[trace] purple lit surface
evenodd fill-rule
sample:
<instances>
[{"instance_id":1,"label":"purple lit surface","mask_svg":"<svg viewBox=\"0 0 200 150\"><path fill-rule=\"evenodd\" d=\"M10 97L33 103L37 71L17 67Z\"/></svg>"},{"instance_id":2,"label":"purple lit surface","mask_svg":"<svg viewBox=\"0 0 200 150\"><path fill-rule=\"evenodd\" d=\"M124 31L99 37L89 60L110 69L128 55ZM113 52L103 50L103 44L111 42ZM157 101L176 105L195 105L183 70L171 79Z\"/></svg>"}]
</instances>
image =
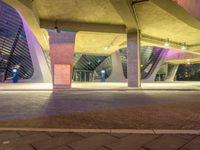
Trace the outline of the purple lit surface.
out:
<instances>
[{"instance_id":1,"label":"purple lit surface","mask_svg":"<svg viewBox=\"0 0 200 150\"><path fill-rule=\"evenodd\" d=\"M178 51L174 50L170 50L169 48L168 52L164 58L166 60L175 60L179 59L177 60L188 59L192 59L200 57L200 55L196 54L194 54Z\"/></svg>"}]
</instances>

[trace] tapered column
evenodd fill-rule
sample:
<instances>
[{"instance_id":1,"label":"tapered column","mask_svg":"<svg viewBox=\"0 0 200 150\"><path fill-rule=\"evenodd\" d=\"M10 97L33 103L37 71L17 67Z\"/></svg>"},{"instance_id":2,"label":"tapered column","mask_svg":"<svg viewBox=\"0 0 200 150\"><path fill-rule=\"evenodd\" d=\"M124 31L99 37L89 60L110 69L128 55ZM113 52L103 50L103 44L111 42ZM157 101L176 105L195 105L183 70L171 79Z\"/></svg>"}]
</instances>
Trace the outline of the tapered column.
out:
<instances>
[{"instance_id":1,"label":"tapered column","mask_svg":"<svg viewBox=\"0 0 200 150\"><path fill-rule=\"evenodd\" d=\"M48 30L49 35L50 53L52 70L53 84L54 89L60 89L71 88L72 76L73 65L74 55L75 35L75 33L73 32L64 32L66 31L57 32L54 30Z\"/></svg>"},{"instance_id":2,"label":"tapered column","mask_svg":"<svg viewBox=\"0 0 200 150\"><path fill-rule=\"evenodd\" d=\"M105 81L108 82L126 82L126 81L123 71L122 62L120 56L120 52L119 50L115 52L111 55L112 63L112 70L111 74L107 80Z\"/></svg>"},{"instance_id":3,"label":"tapered column","mask_svg":"<svg viewBox=\"0 0 200 150\"><path fill-rule=\"evenodd\" d=\"M128 85L130 87L134 87L138 88L141 87L140 63L140 40L139 36L136 31L136 33L128 33L127 36L127 69Z\"/></svg>"},{"instance_id":4,"label":"tapered column","mask_svg":"<svg viewBox=\"0 0 200 150\"><path fill-rule=\"evenodd\" d=\"M175 78L179 65L168 65L168 71L169 69L168 74L168 75L165 81L169 82L173 82Z\"/></svg>"}]
</instances>

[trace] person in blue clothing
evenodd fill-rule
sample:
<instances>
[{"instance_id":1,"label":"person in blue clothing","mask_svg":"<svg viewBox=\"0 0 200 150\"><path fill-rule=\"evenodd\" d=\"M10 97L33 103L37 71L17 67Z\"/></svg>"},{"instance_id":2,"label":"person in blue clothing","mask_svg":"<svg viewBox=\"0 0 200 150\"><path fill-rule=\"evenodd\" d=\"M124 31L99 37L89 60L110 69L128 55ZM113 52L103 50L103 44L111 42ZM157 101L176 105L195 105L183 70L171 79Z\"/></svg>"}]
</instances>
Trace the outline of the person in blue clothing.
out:
<instances>
[{"instance_id":1,"label":"person in blue clothing","mask_svg":"<svg viewBox=\"0 0 200 150\"><path fill-rule=\"evenodd\" d=\"M12 77L13 83L17 83L19 78L18 71L20 67L19 65L15 65L12 69Z\"/></svg>"},{"instance_id":2,"label":"person in blue clothing","mask_svg":"<svg viewBox=\"0 0 200 150\"><path fill-rule=\"evenodd\" d=\"M105 82L105 72L106 74L105 70L101 70L101 77L100 75L101 79L101 82Z\"/></svg>"}]
</instances>

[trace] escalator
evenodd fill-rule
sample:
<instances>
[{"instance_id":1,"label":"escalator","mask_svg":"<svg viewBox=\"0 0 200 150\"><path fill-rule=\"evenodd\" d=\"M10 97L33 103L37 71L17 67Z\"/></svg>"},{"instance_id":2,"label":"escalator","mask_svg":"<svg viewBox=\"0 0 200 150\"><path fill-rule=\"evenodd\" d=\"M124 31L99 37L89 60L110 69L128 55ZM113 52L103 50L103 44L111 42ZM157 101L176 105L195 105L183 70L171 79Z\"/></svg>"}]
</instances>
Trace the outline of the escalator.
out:
<instances>
[{"instance_id":1,"label":"escalator","mask_svg":"<svg viewBox=\"0 0 200 150\"><path fill-rule=\"evenodd\" d=\"M167 52L168 51L162 48L159 48L155 47L155 49L154 47L150 57L149 58L146 64L141 67L141 71L142 77L140 77L144 80L147 80L151 78L153 78L152 80L156 79L155 78L155 76L158 70L160 65L161 65L161 61L166 54Z\"/></svg>"},{"instance_id":2,"label":"escalator","mask_svg":"<svg viewBox=\"0 0 200 150\"><path fill-rule=\"evenodd\" d=\"M165 55L167 52L167 50L160 48L155 47L151 47L147 46L149 47L142 47L141 50L141 79L144 81L152 81L152 83L155 79L156 73L157 73L159 68L162 63L162 59ZM125 47L124 49L120 49L120 51L122 66L125 78L127 78L127 50Z\"/></svg>"},{"instance_id":3,"label":"escalator","mask_svg":"<svg viewBox=\"0 0 200 150\"><path fill-rule=\"evenodd\" d=\"M148 47L142 47L141 50L141 65L142 67L148 63L149 62L149 58L153 55L152 54L154 47L146 46Z\"/></svg>"}]
</instances>

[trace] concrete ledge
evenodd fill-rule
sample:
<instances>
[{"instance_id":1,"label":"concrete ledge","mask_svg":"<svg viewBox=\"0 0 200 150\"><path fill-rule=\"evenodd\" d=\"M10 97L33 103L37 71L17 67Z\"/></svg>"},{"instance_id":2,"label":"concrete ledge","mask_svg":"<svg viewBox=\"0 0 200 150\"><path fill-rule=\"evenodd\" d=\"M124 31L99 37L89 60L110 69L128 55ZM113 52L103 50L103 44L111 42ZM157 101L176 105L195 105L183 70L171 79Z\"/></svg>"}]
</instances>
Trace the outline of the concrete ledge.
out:
<instances>
[{"instance_id":1,"label":"concrete ledge","mask_svg":"<svg viewBox=\"0 0 200 150\"><path fill-rule=\"evenodd\" d=\"M139 134L158 134L156 135L163 134L189 134L198 135L200 134L200 130L170 130L154 129L150 130L136 129L67 129L49 128L0 128L0 131L28 131L33 132L31 131L38 132L72 132L77 133L75 132L82 133L122 133Z\"/></svg>"},{"instance_id":2,"label":"concrete ledge","mask_svg":"<svg viewBox=\"0 0 200 150\"><path fill-rule=\"evenodd\" d=\"M155 134L192 134L199 135L200 134L200 130L153 130Z\"/></svg>"},{"instance_id":3,"label":"concrete ledge","mask_svg":"<svg viewBox=\"0 0 200 150\"><path fill-rule=\"evenodd\" d=\"M96 92L100 91L98 92L105 91L200 91L200 89L151 89L139 88L123 89L76 89L73 88L69 89L0 89L0 92L9 91L13 91L13 92L17 91L21 92L19 91L42 91L40 92L45 91L53 91L51 92L56 91L54 92L59 91L98 91Z\"/></svg>"},{"instance_id":4,"label":"concrete ledge","mask_svg":"<svg viewBox=\"0 0 200 150\"><path fill-rule=\"evenodd\" d=\"M140 129L142 130L138 129L111 129L111 133L126 133L139 134L155 134L153 130L146 130Z\"/></svg>"},{"instance_id":5,"label":"concrete ledge","mask_svg":"<svg viewBox=\"0 0 200 150\"><path fill-rule=\"evenodd\" d=\"M140 88L133 88L127 87L127 83L73 83L71 89L62 88L57 90L53 90L52 84L50 83L25 83L11 84L4 83L0 84L0 91L142 91L148 90L153 91L200 91L200 82L178 82L170 83L172 82L167 82L165 83L142 83L142 87Z\"/></svg>"}]
</instances>

